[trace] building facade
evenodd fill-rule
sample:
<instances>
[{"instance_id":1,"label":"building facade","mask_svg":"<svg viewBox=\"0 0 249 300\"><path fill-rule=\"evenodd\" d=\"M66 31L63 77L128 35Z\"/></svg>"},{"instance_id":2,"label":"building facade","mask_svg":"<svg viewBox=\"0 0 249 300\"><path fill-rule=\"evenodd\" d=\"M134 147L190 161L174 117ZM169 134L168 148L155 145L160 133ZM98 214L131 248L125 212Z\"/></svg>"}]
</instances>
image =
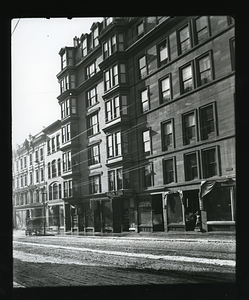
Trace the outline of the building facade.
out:
<instances>
[{"instance_id":1,"label":"building facade","mask_svg":"<svg viewBox=\"0 0 249 300\"><path fill-rule=\"evenodd\" d=\"M89 32L73 39L73 47L63 47L59 53L61 60L61 69L57 76L60 86L60 94L58 100L61 110L60 132L61 170L58 166L59 155L48 152L46 157L51 169L47 184L49 204L56 212L49 226L64 227L64 231L114 233L129 231L146 232L180 230L234 230L236 218L235 119L234 107L235 97L235 21L229 16L190 16L183 17L109 17L98 23L93 23ZM58 129L52 129L54 125L46 133L50 141L59 134ZM46 141L47 150L53 146Z\"/></svg>"},{"instance_id":2,"label":"building facade","mask_svg":"<svg viewBox=\"0 0 249 300\"><path fill-rule=\"evenodd\" d=\"M46 136L43 131L34 136L29 135L29 140L26 139L23 144L13 151L12 161L13 169L13 182L12 180L13 188L13 226L17 229L25 229L30 219L33 220L37 228L44 228L45 222L45 215L44 204L46 200L46 180L45 176L46 170L46 160L45 156L46 140Z\"/></svg>"},{"instance_id":3,"label":"building facade","mask_svg":"<svg viewBox=\"0 0 249 300\"><path fill-rule=\"evenodd\" d=\"M63 189L64 181L61 175L62 171L62 152L60 148L61 144L61 121L57 120L48 126L44 128L41 132L34 136L29 135L29 140L26 139L23 144L13 151L13 227L17 229L26 229L29 227L34 229L41 233L51 231L62 232L71 230L70 207L68 203L62 199L65 199Z\"/></svg>"}]
</instances>

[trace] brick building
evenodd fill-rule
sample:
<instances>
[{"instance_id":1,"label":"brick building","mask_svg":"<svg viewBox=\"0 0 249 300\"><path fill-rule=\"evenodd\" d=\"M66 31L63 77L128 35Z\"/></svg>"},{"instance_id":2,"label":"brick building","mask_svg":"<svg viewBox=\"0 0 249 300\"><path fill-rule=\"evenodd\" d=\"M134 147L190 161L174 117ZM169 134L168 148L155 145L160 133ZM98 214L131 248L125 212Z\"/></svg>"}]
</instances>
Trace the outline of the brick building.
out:
<instances>
[{"instance_id":1,"label":"brick building","mask_svg":"<svg viewBox=\"0 0 249 300\"><path fill-rule=\"evenodd\" d=\"M61 108L62 158L63 198L66 203L70 203L70 229L81 232L117 232L128 231L145 232L179 230L233 230L235 226L235 116L234 112L235 90L235 44L234 19L226 16L192 16L186 17L105 17L101 23L93 23L89 32L73 39L73 47L63 47L59 53L61 60L61 70L57 75L60 85L60 93L58 101Z\"/></svg>"}]
</instances>

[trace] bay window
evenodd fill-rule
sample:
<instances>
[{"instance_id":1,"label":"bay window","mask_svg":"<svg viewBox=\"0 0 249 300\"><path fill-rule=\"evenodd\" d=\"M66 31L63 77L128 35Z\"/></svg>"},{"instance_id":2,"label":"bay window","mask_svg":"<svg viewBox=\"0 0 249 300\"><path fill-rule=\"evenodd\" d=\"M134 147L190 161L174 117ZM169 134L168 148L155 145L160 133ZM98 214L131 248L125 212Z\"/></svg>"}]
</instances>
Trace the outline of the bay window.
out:
<instances>
[{"instance_id":1,"label":"bay window","mask_svg":"<svg viewBox=\"0 0 249 300\"><path fill-rule=\"evenodd\" d=\"M108 158L115 157L121 155L121 136L121 132L119 131L117 132L116 132L107 136L107 154Z\"/></svg>"},{"instance_id":2,"label":"bay window","mask_svg":"<svg viewBox=\"0 0 249 300\"><path fill-rule=\"evenodd\" d=\"M127 95L119 95L121 96L116 96L113 98L107 101L106 101L105 105L106 111L106 122L110 121L116 118L120 117L120 115L127 115Z\"/></svg>"},{"instance_id":3,"label":"bay window","mask_svg":"<svg viewBox=\"0 0 249 300\"><path fill-rule=\"evenodd\" d=\"M115 169L108 171L108 187L109 191L122 190L120 189L127 188L127 187L125 184L125 182L130 182L129 179L129 173L126 173L126 177L125 175L124 177L123 169L122 168L118 168L116 169ZM125 177L125 179L123 178Z\"/></svg>"},{"instance_id":4,"label":"bay window","mask_svg":"<svg viewBox=\"0 0 249 300\"><path fill-rule=\"evenodd\" d=\"M88 128L87 135L90 136L98 133L99 131L99 121L98 114L97 112L93 114L91 114L91 115L87 117L87 124Z\"/></svg>"},{"instance_id":5,"label":"bay window","mask_svg":"<svg viewBox=\"0 0 249 300\"><path fill-rule=\"evenodd\" d=\"M126 83L126 69L125 64L121 63L111 67L110 69L104 72L104 81L105 91L107 91L113 87L120 83Z\"/></svg>"},{"instance_id":6,"label":"bay window","mask_svg":"<svg viewBox=\"0 0 249 300\"><path fill-rule=\"evenodd\" d=\"M66 151L68 152L64 152L62 155L63 165L63 172L66 172L71 170L71 151Z\"/></svg>"},{"instance_id":7,"label":"bay window","mask_svg":"<svg viewBox=\"0 0 249 300\"><path fill-rule=\"evenodd\" d=\"M95 88L92 88L86 92L87 104L87 108L92 106L97 103L98 103L97 87L93 87Z\"/></svg>"},{"instance_id":8,"label":"bay window","mask_svg":"<svg viewBox=\"0 0 249 300\"><path fill-rule=\"evenodd\" d=\"M97 175L89 177L89 192L90 194L101 193L101 182L100 175Z\"/></svg>"}]
</instances>

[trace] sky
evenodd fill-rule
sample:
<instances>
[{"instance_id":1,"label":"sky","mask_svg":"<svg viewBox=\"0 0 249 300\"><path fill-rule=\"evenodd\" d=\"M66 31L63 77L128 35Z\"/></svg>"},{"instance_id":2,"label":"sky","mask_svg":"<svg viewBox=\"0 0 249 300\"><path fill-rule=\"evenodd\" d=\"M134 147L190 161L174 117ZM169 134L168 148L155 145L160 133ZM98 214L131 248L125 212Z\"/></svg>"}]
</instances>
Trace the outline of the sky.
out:
<instances>
[{"instance_id":1,"label":"sky","mask_svg":"<svg viewBox=\"0 0 249 300\"><path fill-rule=\"evenodd\" d=\"M66 46L73 46L73 39L75 36L80 37L82 33L89 33L93 22L101 22L103 18L75 18L71 19L63 18L53 18L49 19L43 18L29 18L13 19L11 25L11 47L12 95L12 146L14 150L17 144L21 145L30 134L34 135L40 132L41 130L60 118L60 108L57 98L60 92L59 85L56 75L61 71L59 54L60 49Z\"/></svg>"}]
</instances>

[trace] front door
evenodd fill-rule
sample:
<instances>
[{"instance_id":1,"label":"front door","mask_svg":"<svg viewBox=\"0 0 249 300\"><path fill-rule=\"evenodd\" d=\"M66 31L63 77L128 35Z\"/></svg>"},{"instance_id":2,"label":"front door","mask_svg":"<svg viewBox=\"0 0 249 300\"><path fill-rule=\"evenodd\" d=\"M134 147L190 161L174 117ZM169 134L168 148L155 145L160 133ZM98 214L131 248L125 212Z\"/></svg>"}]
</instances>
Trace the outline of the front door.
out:
<instances>
[{"instance_id":1,"label":"front door","mask_svg":"<svg viewBox=\"0 0 249 300\"><path fill-rule=\"evenodd\" d=\"M153 232L156 231L164 231L163 214L162 199L162 195L160 194L156 195L152 195L151 197L152 201L152 216Z\"/></svg>"},{"instance_id":2,"label":"front door","mask_svg":"<svg viewBox=\"0 0 249 300\"><path fill-rule=\"evenodd\" d=\"M113 229L114 233L121 233L121 201L119 200L113 199Z\"/></svg>"},{"instance_id":3,"label":"front door","mask_svg":"<svg viewBox=\"0 0 249 300\"><path fill-rule=\"evenodd\" d=\"M199 209L199 203L198 194L198 190L192 190L188 191L184 191L183 194L184 201L185 213L186 230L189 231L194 231L196 222L196 213Z\"/></svg>"}]
</instances>

